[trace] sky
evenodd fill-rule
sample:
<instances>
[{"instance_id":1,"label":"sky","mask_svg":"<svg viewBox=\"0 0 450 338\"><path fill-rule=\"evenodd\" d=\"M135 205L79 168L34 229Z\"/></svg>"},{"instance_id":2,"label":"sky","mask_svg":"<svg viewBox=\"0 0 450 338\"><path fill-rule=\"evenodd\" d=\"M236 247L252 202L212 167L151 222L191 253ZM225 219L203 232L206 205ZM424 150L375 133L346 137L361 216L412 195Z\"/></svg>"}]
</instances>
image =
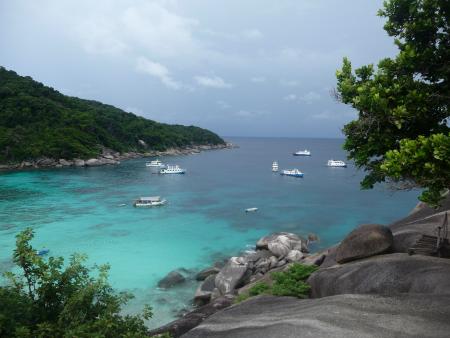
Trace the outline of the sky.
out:
<instances>
[{"instance_id":1,"label":"sky","mask_svg":"<svg viewBox=\"0 0 450 338\"><path fill-rule=\"evenodd\" d=\"M0 0L0 65L31 77L68 95L100 101L160 122L195 125L209 129L223 136L322 137L342 137L342 126L356 117L356 112L350 107L336 101L331 94L336 85L335 71L340 68L344 56L349 57L354 67L377 62L382 58L395 55L396 51L393 41L383 29L384 20L375 14L382 5L382 0L109 0L39 0Z\"/></svg>"}]
</instances>

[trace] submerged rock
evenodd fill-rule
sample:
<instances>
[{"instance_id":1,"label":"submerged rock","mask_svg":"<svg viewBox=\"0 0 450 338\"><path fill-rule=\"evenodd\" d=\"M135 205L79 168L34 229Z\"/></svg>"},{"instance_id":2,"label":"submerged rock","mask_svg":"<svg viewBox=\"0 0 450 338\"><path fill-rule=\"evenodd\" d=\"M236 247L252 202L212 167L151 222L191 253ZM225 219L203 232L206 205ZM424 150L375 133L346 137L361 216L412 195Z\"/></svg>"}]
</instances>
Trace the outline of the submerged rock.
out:
<instances>
[{"instance_id":1,"label":"submerged rock","mask_svg":"<svg viewBox=\"0 0 450 338\"><path fill-rule=\"evenodd\" d=\"M183 283L187 280L186 279L180 272L176 271L171 271L162 279L158 282L157 287L166 289Z\"/></svg>"},{"instance_id":2,"label":"submerged rock","mask_svg":"<svg viewBox=\"0 0 450 338\"><path fill-rule=\"evenodd\" d=\"M410 337L426 337L447 338L450 331L450 295L441 296L433 295L413 294L415 295L401 295L390 298L371 295L342 295L318 299L309 299L301 300L291 297L259 296L238 304L207 319L198 326L181 337L185 338L226 338L299 337L341 338L358 337L362 338L379 337L387 338Z\"/></svg>"},{"instance_id":3,"label":"submerged rock","mask_svg":"<svg viewBox=\"0 0 450 338\"><path fill-rule=\"evenodd\" d=\"M412 256L402 253L396 253L376 256L340 265L335 265L328 268L320 268L309 277L308 282L311 286L311 297L325 297L340 294L368 294L372 293L381 294L413 293L446 294L450 295L450 260L441 258L417 255Z\"/></svg>"},{"instance_id":4,"label":"submerged rock","mask_svg":"<svg viewBox=\"0 0 450 338\"><path fill-rule=\"evenodd\" d=\"M393 238L391 230L385 226L377 224L367 224L359 227L352 231L341 243L338 247L336 253L336 261L339 263L343 263L387 252L393 246Z\"/></svg>"}]
</instances>

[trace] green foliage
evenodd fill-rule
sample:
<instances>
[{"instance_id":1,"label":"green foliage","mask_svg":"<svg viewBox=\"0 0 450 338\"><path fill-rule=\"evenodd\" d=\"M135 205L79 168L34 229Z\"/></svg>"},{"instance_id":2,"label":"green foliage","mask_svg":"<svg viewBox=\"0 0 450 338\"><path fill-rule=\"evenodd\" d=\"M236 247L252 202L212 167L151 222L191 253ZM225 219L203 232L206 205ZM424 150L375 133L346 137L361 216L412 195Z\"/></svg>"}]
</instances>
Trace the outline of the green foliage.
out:
<instances>
[{"instance_id":1,"label":"green foliage","mask_svg":"<svg viewBox=\"0 0 450 338\"><path fill-rule=\"evenodd\" d=\"M272 273L272 277L274 280L272 287L272 294L278 296L292 296L300 298L306 298L309 293L310 287L305 281L313 272L317 270L317 266L313 265L309 266L300 264L295 264L286 271L282 272L276 272Z\"/></svg>"},{"instance_id":2,"label":"green foliage","mask_svg":"<svg viewBox=\"0 0 450 338\"><path fill-rule=\"evenodd\" d=\"M273 281L272 286L264 282L256 282L248 291L237 296L234 302L239 303L251 297L263 294L271 294L277 296L292 296L300 298L305 298L309 295L310 286L305 281L312 273L318 269L318 267L314 265L311 266L294 263L287 271L277 272L271 274Z\"/></svg>"},{"instance_id":3,"label":"green foliage","mask_svg":"<svg viewBox=\"0 0 450 338\"><path fill-rule=\"evenodd\" d=\"M387 18L385 29L389 35L395 37L395 42L399 49L398 55L394 58L387 58L380 61L376 69L371 65L361 67L352 71L350 60L344 59L343 66L337 73L337 89L340 100L358 110L359 118L343 127L346 138L344 147L357 166L366 170L366 176L361 183L363 188L371 188L378 182L408 183L425 189L420 198L424 201L436 205L442 197L442 193L450 187L449 164L450 152L449 141L450 67L450 8L448 0L390 0L384 2L384 8L378 12L380 16Z\"/></svg>"},{"instance_id":4,"label":"green foliage","mask_svg":"<svg viewBox=\"0 0 450 338\"><path fill-rule=\"evenodd\" d=\"M80 255L73 255L66 266L62 258L50 257L47 261L37 255L30 243L34 234L29 228L17 235L16 247L13 257L14 262L21 270L21 274L15 274L10 272L5 274L11 285L0 287L0 336L5 337L140 337L145 335L147 330L144 324L144 319L150 318L152 314L150 308L146 307L141 315L120 315L121 308L133 295L126 293L116 294L107 281L109 267L105 265L96 267L93 271L83 265L86 258Z\"/></svg>"},{"instance_id":5,"label":"green foliage","mask_svg":"<svg viewBox=\"0 0 450 338\"><path fill-rule=\"evenodd\" d=\"M115 107L97 102L66 96L49 87L45 86L29 77L22 77L0 66L0 163L11 162L11 163L43 157L72 159L73 158L89 158L98 155L103 146L119 152L155 150L164 150L171 147L177 147L198 144L220 144L224 142L219 136L207 130L193 126L169 125L155 122L123 111ZM143 140L147 147L140 144L138 140Z\"/></svg>"},{"instance_id":6,"label":"green foliage","mask_svg":"<svg viewBox=\"0 0 450 338\"><path fill-rule=\"evenodd\" d=\"M268 293L270 290L270 286L266 283L262 282L258 282L249 289L249 296L256 296L261 294Z\"/></svg>"}]
</instances>

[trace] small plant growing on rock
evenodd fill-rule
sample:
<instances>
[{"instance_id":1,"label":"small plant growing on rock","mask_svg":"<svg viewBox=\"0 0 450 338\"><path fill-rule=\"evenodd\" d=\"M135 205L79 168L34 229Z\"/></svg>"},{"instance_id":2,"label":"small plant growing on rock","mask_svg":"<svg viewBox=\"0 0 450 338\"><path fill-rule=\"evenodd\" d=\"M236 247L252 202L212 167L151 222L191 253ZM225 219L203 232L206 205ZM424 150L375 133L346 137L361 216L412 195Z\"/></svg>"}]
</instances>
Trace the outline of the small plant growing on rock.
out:
<instances>
[{"instance_id":1,"label":"small plant growing on rock","mask_svg":"<svg viewBox=\"0 0 450 338\"><path fill-rule=\"evenodd\" d=\"M263 282L259 282L255 283L251 288L249 288L248 292L238 295L236 299L235 298L235 303L239 303L243 301L248 299L248 298L262 294L270 294L271 292L271 288L267 283Z\"/></svg>"},{"instance_id":2,"label":"small plant growing on rock","mask_svg":"<svg viewBox=\"0 0 450 338\"><path fill-rule=\"evenodd\" d=\"M272 277L274 280L272 287L272 294L278 296L292 296L300 298L306 298L309 293L310 287L305 281L318 267L314 265L309 266L300 264L293 264L287 271L281 272L276 272L272 273Z\"/></svg>"}]
</instances>

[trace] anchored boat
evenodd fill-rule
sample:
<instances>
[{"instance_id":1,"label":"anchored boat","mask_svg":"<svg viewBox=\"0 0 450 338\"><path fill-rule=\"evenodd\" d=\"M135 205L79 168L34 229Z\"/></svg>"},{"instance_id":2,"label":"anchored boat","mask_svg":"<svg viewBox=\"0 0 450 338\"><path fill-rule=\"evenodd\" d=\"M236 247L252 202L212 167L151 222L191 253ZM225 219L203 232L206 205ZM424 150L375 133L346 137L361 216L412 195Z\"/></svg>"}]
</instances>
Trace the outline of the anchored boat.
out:
<instances>
[{"instance_id":1,"label":"anchored boat","mask_svg":"<svg viewBox=\"0 0 450 338\"><path fill-rule=\"evenodd\" d=\"M296 169L293 169L289 170L281 170L283 171L279 174L286 176L299 177L303 177L304 175L300 170Z\"/></svg>"},{"instance_id":2,"label":"anchored boat","mask_svg":"<svg viewBox=\"0 0 450 338\"><path fill-rule=\"evenodd\" d=\"M163 163L158 159L156 160L154 160L146 163L146 166L149 167L156 167L160 168L165 167L165 164Z\"/></svg>"},{"instance_id":3,"label":"anchored boat","mask_svg":"<svg viewBox=\"0 0 450 338\"><path fill-rule=\"evenodd\" d=\"M160 196L153 196L151 197L141 197L138 199L134 201L133 205L136 207L148 207L161 206L165 204L166 202L166 200L161 198Z\"/></svg>"},{"instance_id":4,"label":"anchored boat","mask_svg":"<svg viewBox=\"0 0 450 338\"><path fill-rule=\"evenodd\" d=\"M278 172L279 168L278 166L278 162L276 161L275 160L272 164L272 171L274 172Z\"/></svg>"},{"instance_id":5,"label":"anchored boat","mask_svg":"<svg viewBox=\"0 0 450 338\"><path fill-rule=\"evenodd\" d=\"M294 156L311 156L311 152L309 150L305 149L306 150L301 150L293 153Z\"/></svg>"},{"instance_id":6,"label":"anchored boat","mask_svg":"<svg viewBox=\"0 0 450 338\"><path fill-rule=\"evenodd\" d=\"M335 160L331 159L332 160L328 160L327 165L329 167L345 167L348 165L343 161L339 160Z\"/></svg>"},{"instance_id":7,"label":"anchored boat","mask_svg":"<svg viewBox=\"0 0 450 338\"><path fill-rule=\"evenodd\" d=\"M245 212L255 212L259 209L255 207L251 207L253 208L249 208L245 209Z\"/></svg>"},{"instance_id":8,"label":"anchored boat","mask_svg":"<svg viewBox=\"0 0 450 338\"><path fill-rule=\"evenodd\" d=\"M186 170L181 168L177 165L173 166L168 165L166 168L160 170L160 174L185 174Z\"/></svg>"}]
</instances>

